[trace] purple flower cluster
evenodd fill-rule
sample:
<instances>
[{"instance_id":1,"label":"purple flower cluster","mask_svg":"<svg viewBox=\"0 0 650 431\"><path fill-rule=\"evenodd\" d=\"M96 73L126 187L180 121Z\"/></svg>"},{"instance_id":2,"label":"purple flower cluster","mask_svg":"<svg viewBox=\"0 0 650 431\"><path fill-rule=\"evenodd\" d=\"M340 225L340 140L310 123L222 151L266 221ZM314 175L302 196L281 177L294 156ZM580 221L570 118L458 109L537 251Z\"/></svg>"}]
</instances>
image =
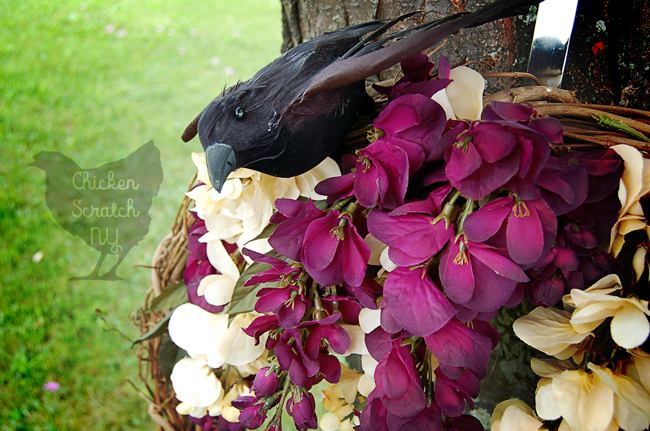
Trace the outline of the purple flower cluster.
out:
<instances>
[{"instance_id":1,"label":"purple flower cluster","mask_svg":"<svg viewBox=\"0 0 650 431\"><path fill-rule=\"evenodd\" d=\"M347 353L352 339L341 323L357 325L361 308L380 310L380 325L365 336L365 345L378 364L374 373L375 389L368 395L360 419L360 430L482 430L477 420L464 414L466 406L473 408L491 353L499 341L499 333L488 323L502 307L516 305L526 296L534 303L552 306L571 288L583 288L606 273L616 271L615 262L600 247L616 219L616 191L622 171L622 160L611 150L594 153L572 153L563 147L561 123L523 105L495 102L483 110L481 121L446 120L446 113L430 96L446 86L450 80L428 81L432 65L420 55L403 65L405 76L395 87L380 90L389 95L389 102L375 121L370 145L342 158L342 176L322 181L315 190L326 197L328 208L321 209L312 201L278 200L272 222L278 225L268 241L285 260L244 251L251 259L271 266L248 280L247 285L274 282L279 286L259 289L254 311L262 314L244 332L258 340L268 332L267 345L277 374L270 384L255 381L256 395L240 402L246 428L263 423L272 396L277 398L278 376L291 387L278 408L286 408L300 430L317 427L313 397L307 390L322 380L338 383L342 369L335 355ZM389 271L370 264L371 250L364 239L368 234L388 247ZM450 76L445 59L438 73L444 77Z\"/></svg>"}]
</instances>

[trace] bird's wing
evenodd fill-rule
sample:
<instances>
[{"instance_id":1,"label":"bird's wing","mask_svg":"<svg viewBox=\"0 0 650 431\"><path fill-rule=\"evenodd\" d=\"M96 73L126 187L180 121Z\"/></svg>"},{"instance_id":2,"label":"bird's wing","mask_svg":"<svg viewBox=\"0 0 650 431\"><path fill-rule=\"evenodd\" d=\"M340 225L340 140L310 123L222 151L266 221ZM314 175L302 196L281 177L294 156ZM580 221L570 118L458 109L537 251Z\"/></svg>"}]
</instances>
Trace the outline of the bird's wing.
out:
<instances>
[{"instance_id":1,"label":"bird's wing","mask_svg":"<svg viewBox=\"0 0 650 431\"><path fill-rule=\"evenodd\" d=\"M312 80L302 96L303 101L318 94L340 88L378 73L422 51L461 29L475 26L520 13L521 8L538 4L540 0L502 0L486 6L473 13L458 16L450 21L446 20L432 28L426 28L411 35L391 45L361 56L348 58L337 61L325 68Z\"/></svg>"}]
</instances>

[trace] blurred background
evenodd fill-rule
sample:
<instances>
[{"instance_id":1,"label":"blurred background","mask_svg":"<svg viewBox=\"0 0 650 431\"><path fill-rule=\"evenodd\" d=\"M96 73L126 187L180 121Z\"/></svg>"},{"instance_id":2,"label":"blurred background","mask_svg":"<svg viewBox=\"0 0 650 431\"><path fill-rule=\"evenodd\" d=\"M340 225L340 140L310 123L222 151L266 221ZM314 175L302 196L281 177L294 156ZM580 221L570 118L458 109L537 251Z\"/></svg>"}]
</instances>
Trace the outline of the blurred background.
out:
<instances>
[{"instance_id":1,"label":"blurred background","mask_svg":"<svg viewBox=\"0 0 650 431\"><path fill-rule=\"evenodd\" d=\"M146 413L146 404L126 379L138 384L137 359L129 341L140 336L129 317L138 308L149 285L149 270L132 265L149 264L157 243L169 232L180 203L195 172L190 153L201 150L198 139L186 144L179 139L184 127L226 86L248 78L279 54L282 41L281 5L279 0L154 0L137 2L88 0L26 1L0 0L0 149L0 430L136 430L156 428ZM88 275L100 255L80 238L67 233L52 217L45 202L45 172L28 165L39 151L59 151L70 158L87 170L126 157L151 139L160 151L165 178L153 203L151 228L144 241L131 250L117 272L124 281L67 281L70 277ZM113 264L107 260L101 274Z\"/></svg>"}]
</instances>

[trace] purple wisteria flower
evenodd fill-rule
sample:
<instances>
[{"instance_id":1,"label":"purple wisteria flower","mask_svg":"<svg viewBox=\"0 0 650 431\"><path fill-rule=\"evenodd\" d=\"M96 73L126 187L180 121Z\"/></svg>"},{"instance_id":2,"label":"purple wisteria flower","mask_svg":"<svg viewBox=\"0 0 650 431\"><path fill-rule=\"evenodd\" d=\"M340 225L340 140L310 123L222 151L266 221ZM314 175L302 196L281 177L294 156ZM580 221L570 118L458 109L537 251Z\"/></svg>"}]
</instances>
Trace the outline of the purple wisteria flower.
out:
<instances>
[{"instance_id":1,"label":"purple wisteria flower","mask_svg":"<svg viewBox=\"0 0 650 431\"><path fill-rule=\"evenodd\" d=\"M262 398L274 394L278 389L278 379L277 375L274 371L270 371L270 367L266 367L260 369L256 375L251 388L255 393L258 398Z\"/></svg>"},{"instance_id":2,"label":"purple wisteria flower","mask_svg":"<svg viewBox=\"0 0 650 431\"><path fill-rule=\"evenodd\" d=\"M405 329L411 333L423 337L431 334L441 329L456 313L455 309L426 273L427 268L419 268L413 271L407 267L398 267L388 275L384 287L384 301L386 306L381 313L390 312L394 320Z\"/></svg>"},{"instance_id":3,"label":"purple wisteria flower","mask_svg":"<svg viewBox=\"0 0 650 431\"><path fill-rule=\"evenodd\" d=\"M582 290L607 274L614 273L620 273L620 266L611 255L598 249L599 242L592 230L585 226L573 224L568 224L558 234L556 242L543 259L527 271L532 280L524 286L529 300L535 305L553 306L561 300L564 294L569 293L573 288Z\"/></svg>"},{"instance_id":4,"label":"purple wisteria flower","mask_svg":"<svg viewBox=\"0 0 650 431\"><path fill-rule=\"evenodd\" d=\"M267 417L267 411L268 407L255 396L244 396L232 401L232 406L242 411L240 412L239 418L239 422L245 427L249 429L256 429L262 426Z\"/></svg>"},{"instance_id":5,"label":"purple wisteria flower","mask_svg":"<svg viewBox=\"0 0 650 431\"><path fill-rule=\"evenodd\" d=\"M364 280L367 264L370 257L370 249L358 232L356 226L352 224L349 215L341 215L340 211L331 210L326 217L316 219L310 223L304 235L304 242L300 258L308 274L322 286L334 286L344 282L351 286L360 286Z\"/></svg>"},{"instance_id":6,"label":"purple wisteria flower","mask_svg":"<svg viewBox=\"0 0 650 431\"><path fill-rule=\"evenodd\" d=\"M407 154L399 147L391 144L384 140L380 139L371 144L367 147L358 151L358 156L355 162L355 166L351 172L340 177L333 177L324 180L315 187L317 192L328 196L328 203L332 203L336 199L342 199L354 194L361 205L367 208L378 206L382 208L393 209L403 204L408 184L409 166Z\"/></svg>"},{"instance_id":7,"label":"purple wisteria flower","mask_svg":"<svg viewBox=\"0 0 650 431\"><path fill-rule=\"evenodd\" d=\"M551 156L537 179L537 186L543 199L545 200L556 215L561 215L575 209L585 201L588 191L588 180L585 166L576 159L569 156L564 158L558 158Z\"/></svg>"},{"instance_id":8,"label":"purple wisteria flower","mask_svg":"<svg viewBox=\"0 0 650 431\"><path fill-rule=\"evenodd\" d=\"M447 186L436 190L430 194L426 200L408 203L388 213L377 210L371 211L368 220L368 230L375 237L389 246L389 258L396 264L402 266L414 265L423 262L441 250L447 242L454 234L452 227L447 227L444 220L434 223L435 219L440 213L440 201L449 191L451 187Z\"/></svg>"},{"instance_id":9,"label":"purple wisteria flower","mask_svg":"<svg viewBox=\"0 0 650 431\"><path fill-rule=\"evenodd\" d=\"M557 220L555 215L542 198L531 200L522 200L514 196L498 198L483 206L479 210L468 215L463 224L463 229L468 240L479 243L484 243L497 247L506 248L511 259L520 265L525 266L534 264L543 258L550 248L555 239L557 231Z\"/></svg>"},{"instance_id":10,"label":"purple wisteria flower","mask_svg":"<svg viewBox=\"0 0 650 431\"><path fill-rule=\"evenodd\" d=\"M315 406L315 400L311 392L302 392L298 397L293 396L288 399L286 405L287 413L293 418L296 428L301 431L305 431L308 429L318 429L318 423Z\"/></svg>"},{"instance_id":11,"label":"purple wisteria flower","mask_svg":"<svg viewBox=\"0 0 650 431\"><path fill-rule=\"evenodd\" d=\"M394 86L390 87L382 87L376 84L372 87L381 94L389 95L389 102L403 95L410 94L419 94L430 98L434 94L448 86L451 82L448 71L445 77L439 71L439 79L432 80L428 80L430 72L435 66L424 53L419 53L400 63L404 76L398 80ZM447 59L442 55L440 62L440 68L443 68L443 62Z\"/></svg>"},{"instance_id":12,"label":"purple wisteria flower","mask_svg":"<svg viewBox=\"0 0 650 431\"><path fill-rule=\"evenodd\" d=\"M323 340L337 354L344 354L351 347L351 340L347 331L336 323L340 317L338 313L320 320L304 322L297 328L284 330L279 338L272 343L281 368L288 371L292 382L299 386L308 388L323 378L332 383L338 382L341 370L340 363L336 357L331 355L324 346ZM303 330L307 335L303 347ZM258 317L251 326L259 319Z\"/></svg>"},{"instance_id":13,"label":"purple wisteria flower","mask_svg":"<svg viewBox=\"0 0 650 431\"><path fill-rule=\"evenodd\" d=\"M270 221L279 223L275 230L268 240L275 251L295 261L300 261L301 252L306 231L312 222L327 215L322 211L316 207L311 199L305 202L289 199L277 199L275 204L277 211Z\"/></svg>"},{"instance_id":14,"label":"purple wisteria flower","mask_svg":"<svg viewBox=\"0 0 650 431\"><path fill-rule=\"evenodd\" d=\"M373 123L376 130L381 130L382 139L403 149L409 157L409 171L411 175L428 159L434 145L439 140L446 125L446 115L443 108L439 104L428 97L421 94L409 94L397 98L390 102Z\"/></svg>"},{"instance_id":15,"label":"purple wisteria flower","mask_svg":"<svg viewBox=\"0 0 650 431\"><path fill-rule=\"evenodd\" d=\"M271 268L253 275L244 283L244 286L249 286L261 283L265 283L279 281L291 282L295 278L301 274L302 270L297 266L292 265L281 259L275 257L262 254L246 248L241 252L256 262L268 264Z\"/></svg>"},{"instance_id":16,"label":"purple wisteria flower","mask_svg":"<svg viewBox=\"0 0 650 431\"><path fill-rule=\"evenodd\" d=\"M298 286L291 285L285 288L263 288L257 294L258 299L255 304L255 310L259 313L273 313L277 316L279 325L284 328L288 329L297 327L301 322L307 310L312 303L305 295L299 292Z\"/></svg>"},{"instance_id":17,"label":"purple wisteria flower","mask_svg":"<svg viewBox=\"0 0 650 431\"><path fill-rule=\"evenodd\" d=\"M454 302L477 311L491 311L499 309L510 297L518 282L527 282L528 278L520 266L506 256L506 251L489 245L468 240L465 235L458 235L455 240L451 241L441 256L439 275L448 298Z\"/></svg>"},{"instance_id":18,"label":"purple wisteria flower","mask_svg":"<svg viewBox=\"0 0 650 431\"><path fill-rule=\"evenodd\" d=\"M386 409L398 417L412 417L424 410L427 404L427 399L422 387L422 383L416 368L408 346L402 346L400 339L393 341L391 350L378 364L375 371L375 379L376 387L369 396L380 399Z\"/></svg>"}]
</instances>

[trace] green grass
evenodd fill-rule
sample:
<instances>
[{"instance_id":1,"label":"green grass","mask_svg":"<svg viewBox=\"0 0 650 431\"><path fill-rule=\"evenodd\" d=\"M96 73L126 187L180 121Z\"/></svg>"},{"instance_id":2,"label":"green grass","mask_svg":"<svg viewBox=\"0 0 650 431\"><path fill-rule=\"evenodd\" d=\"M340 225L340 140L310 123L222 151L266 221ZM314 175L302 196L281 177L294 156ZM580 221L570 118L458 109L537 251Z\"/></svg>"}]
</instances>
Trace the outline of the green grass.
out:
<instances>
[{"instance_id":1,"label":"green grass","mask_svg":"<svg viewBox=\"0 0 650 431\"><path fill-rule=\"evenodd\" d=\"M0 430L127 430L156 429L145 412L146 404L126 382L126 376L137 382L137 362L134 349L115 332L105 332L95 310L99 308L111 326L136 339L137 332L130 322L130 312L137 308L148 285L148 270L131 267L135 263L147 264L158 241L168 232L181 198L194 171L190 153L201 149L197 141L185 144L178 138L186 125L227 84L246 79L279 54L281 39L280 2L276 0L221 0L206 2L198 0L104 1L26 1L0 0L0 134L1 140L0 193ZM160 150L165 177L152 209L153 219L147 239L130 251L118 272L125 280L117 282L67 282L68 277L89 274L100 254L60 227L51 216L45 203L45 174L38 169L26 166L39 151L58 151L72 158L83 168L91 168L125 157L152 138ZM45 392L41 386L50 379L61 384L59 392ZM38 264L31 259L38 250L45 255ZM234 74L226 76L226 67L234 68Z\"/></svg>"}]
</instances>

